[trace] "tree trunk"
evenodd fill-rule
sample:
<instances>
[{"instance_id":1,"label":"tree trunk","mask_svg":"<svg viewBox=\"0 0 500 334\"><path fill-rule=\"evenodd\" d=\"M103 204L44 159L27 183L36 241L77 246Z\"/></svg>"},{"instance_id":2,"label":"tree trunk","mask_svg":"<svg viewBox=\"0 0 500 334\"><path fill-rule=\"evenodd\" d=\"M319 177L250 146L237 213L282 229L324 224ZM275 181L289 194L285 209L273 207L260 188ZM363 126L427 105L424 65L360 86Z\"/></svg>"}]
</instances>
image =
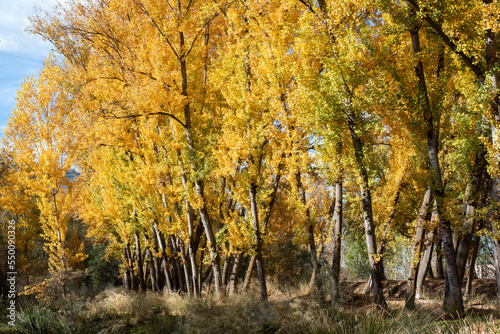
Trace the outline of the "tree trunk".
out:
<instances>
[{"instance_id":1,"label":"tree trunk","mask_svg":"<svg viewBox=\"0 0 500 334\"><path fill-rule=\"evenodd\" d=\"M247 290L250 282L253 271L255 264L256 260L256 256L254 255L252 255L250 259L249 263L245 277L245 279L242 290L245 291Z\"/></svg>"},{"instance_id":2,"label":"tree trunk","mask_svg":"<svg viewBox=\"0 0 500 334\"><path fill-rule=\"evenodd\" d=\"M438 154L439 133L435 126L435 121L428 97L423 65L421 60L418 60L415 70L417 81L418 97L419 105L422 110L427 127L427 136L428 152L430 160L430 166L433 174L432 185L432 189L437 205L437 210L443 243L443 249L446 261L447 275L450 285L450 292L449 296L445 296L443 303L443 309L450 314L461 316L465 315L460 281L458 275L458 269L456 263L456 256L453 244L453 240L450 222L443 216L444 206L444 186L442 180ZM420 51L419 31L419 27L415 26L410 30L413 52L417 56ZM410 11L412 18L416 17L415 11Z\"/></svg>"},{"instance_id":3,"label":"tree trunk","mask_svg":"<svg viewBox=\"0 0 500 334\"><path fill-rule=\"evenodd\" d=\"M368 177L368 172L364 160L363 146L361 140L356 132L355 123L355 117L352 111L348 114L348 124L355 152L357 168L361 178L361 196L363 211L363 216L367 249L369 256L369 261L371 269L372 282L372 286L375 302L379 306L384 309L387 307L383 293L380 260L378 257L376 243L375 232L375 228L373 220L372 203L371 192Z\"/></svg>"},{"instance_id":4,"label":"tree trunk","mask_svg":"<svg viewBox=\"0 0 500 334\"><path fill-rule=\"evenodd\" d=\"M214 276L216 296L219 300L221 297L221 280L220 257L218 253L214 232L210 220L207 208L207 201L204 192L204 181L199 179L194 182L197 195L199 196L202 202L202 206L199 209L200 216L205 232L207 240L207 246L211 259ZM191 154L195 154L196 152L192 136L191 109L190 100L188 94L188 82L186 58L185 52L186 52L184 36L184 32L179 32L179 40L181 53L178 59L180 68L180 72L182 79L181 85L182 93L186 100L184 107L184 126L188 147ZM205 33L206 43L208 43L209 35L209 28L207 24ZM194 161L191 167L196 171L198 171L199 167Z\"/></svg>"},{"instance_id":5,"label":"tree trunk","mask_svg":"<svg viewBox=\"0 0 500 334\"><path fill-rule=\"evenodd\" d=\"M126 248L124 245L123 250L123 264L124 262L123 269L123 284L124 288L126 291L130 291L131 289L131 281L129 275L129 261Z\"/></svg>"},{"instance_id":6,"label":"tree trunk","mask_svg":"<svg viewBox=\"0 0 500 334\"><path fill-rule=\"evenodd\" d=\"M467 279L466 289L465 291L465 295L470 295L470 294L472 290L472 284L475 274L474 270L480 241L480 237L481 236L478 235L474 236L474 237L472 249L472 253L470 257Z\"/></svg>"},{"instance_id":7,"label":"tree trunk","mask_svg":"<svg viewBox=\"0 0 500 334\"><path fill-rule=\"evenodd\" d=\"M485 150L482 146L476 154L475 159L474 169L471 174L471 186L466 198L465 213L461 238L457 250L457 263L459 279L462 283L464 276L467 261L472 244L472 240L476 227L475 211L479 204L481 186L483 179L483 175L486 171Z\"/></svg>"},{"instance_id":8,"label":"tree trunk","mask_svg":"<svg viewBox=\"0 0 500 334\"><path fill-rule=\"evenodd\" d=\"M231 255L228 255L224 260L223 264L222 277L222 286L226 287L228 282L228 276L231 259Z\"/></svg>"},{"instance_id":9,"label":"tree trunk","mask_svg":"<svg viewBox=\"0 0 500 334\"><path fill-rule=\"evenodd\" d=\"M165 280L166 287L165 290L165 294L170 294L173 292L174 288L173 283L168 270L168 259L166 253L166 249L164 239L160 231L158 229L156 221L154 224L155 237L156 235L157 240L162 256L161 260L161 264Z\"/></svg>"},{"instance_id":10,"label":"tree trunk","mask_svg":"<svg viewBox=\"0 0 500 334\"><path fill-rule=\"evenodd\" d=\"M177 290L182 292L186 291L185 286L185 280L184 276L183 267L180 262L179 257L180 251L179 251L173 235L170 235L169 239L170 241L169 245L170 245L171 252L173 255L172 259L173 265L174 282L178 283L177 284Z\"/></svg>"},{"instance_id":11,"label":"tree trunk","mask_svg":"<svg viewBox=\"0 0 500 334\"><path fill-rule=\"evenodd\" d=\"M486 29L485 36L485 60L488 73L488 80L493 98L490 106L491 110L491 116L494 120L491 124L491 129L492 147L498 146L499 140L496 125L500 123L500 100L498 88L497 48L495 32L491 29ZM440 24L424 12L423 19L433 28L436 33L442 40L464 63L476 76L477 80L483 88L485 87L486 77L482 70L474 59L470 57L460 48L456 45L454 40L447 35L443 30ZM492 180L491 196L493 202L497 203L500 198L499 191L500 180L498 175L493 175ZM494 240L495 256L496 271L500 274L500 247L497 247L497 241ZM448 235L443 234L443 246L447 262L451 260L451 254L448 254L448 245L444 245L448 243ZM417 2L413 0L406 0L416 12L422 12ZM498 296L500 301L500 275L497 275L498 283ZM492 0L483 0L483 5L488 5L492 3ZM498 160L498 155L492 158ZM456 280L452 276L451 280ZM494 212L495 217L497 212Z\"/></svg>"},{"instance_id":12,"label":"tree trunk","mask_svg":"<svg viewBox=\"0 0 500 334\"><path fill-rule=\"evenodd\" d=\"M193 209L188 199L186 198L185 202L187 214L188 230L189 237L188 250L189 259L190 259L192 280L191 284L193 288L193 293L195 298L199 297L198 296L198 268L196 262L196 252L195 247L196 239L199 238L198 233L195 237L194 228L195 214ZM183 171L181 178L184 190L187 191L187 176ZM174 205L177 213L181 216L181 211L177 202ZM174 184L173 183L170 176L169 178L170 184ZM179 154L180 157L180 151Z\"/></svg>"},{"instance_id":13,"label":"tree trunk","mask_svg":"<svg viewBox=\"0 0 500 334\"><path fill-rule=\"evenodd\" d=\"M500 302L500 240L497 236L493 241L494 249L494 263L495 267L496 279L498 294L498 298ZM498 230L494 232L498 233Z\"/></svg>"},{"instance_id":14,"label":"tree trunk","mask_svg":"<svg viewBox=\"0 0 500 334\"><path fill-rule=\"evenodd\" d=\"M153 224L151 224L150 227L152 234L153 247L154 253L153 258L155 270L155 279L157 283L158 287L158 292L159 290L160 292L163 287L164 283L161 277L161 269L160 258L156 255L160 253L159 252L158 240L155 229Z\"/></svg>"},{"instance_id":15,"label":"tree trunk","mask_svg":"<svg viewBox=\"0 0 500 334\"><path fill-rule=\"evenodd\" d=\"M434 243L433 244L434 235L434 231L428 231L427 238L426 247L421 259L418 271L416 283L416 290L415 295L416 299L419 299L423 292L423 285L427 275L430 270L430 262L431 262Z\"/></svg>"},{"instance_id":16,"label":"tree trunk","mask_svg":"<svg viewBox=\"0 0 500 334\"><path fill-rule=\"evenodd\" d=\"M443 266L442 255L442 250L441 241L439 237L435 242L434 246L435 252L435 256L433 257L433 261L435 269L435 278L440 279L441 279L445 278Z\"/></svg>"},{"instance_id":17,"label":"tree trunk","mask_svg":"<svg viewBox=\"0 0 500 334\"><path fill-rule=\"evenodd\" d=\"M416 291L417 281L423 247L425 231L426 228L425 223L429 220L429 216L432 200L432 196L431 189L428 189L425 194L420 210L417 222L417 228L415 236L415 243L413 248L414 252L414 256L411 267L410 281L408 293L408 297L405 304L405 309L414 309L415 305Z\"/></svg>"},{"instance_id":18,"label":"tree trunk","mask_svg":"<svg viewBox=\"0 0 500 334\"><path fill-rule=\"evenodd\" d=\"M202 249L200 256L199 266L198 273L198 289L200 292L200 296L202 293L202 285L203 281L202 277L203 271L203 263L202 259L204 258L204 250Z\"/></svg>"},{"instance_id":19,"label":"tree trunk","mask_svg":"<svg viewBox=\"0 0 500 334\"><path fill-rule=\"evenodd\" d=\"M254 233L254 237L256 262L257 271L258 275L261 298L262 301L267 301L267 288L266 284L264 266L262 254L262 242L260 232L259 220L257 207L256 196L256 187L254 183L251 183L249 191L250 193L250 201L252 217Z\"/></svg>"},{"instance_id":20,"label":"tree trunk","mask_svg":"<svg viewBox=\"0 0 500 334\"><path fill-rule=\"evenodd\" d=\"M153 292L156 292L160 290L159 285L157 281L156 272L155 261L154 261L152 253L149 247L147 247L146 250L146 257L148 258L149 262L149 268L151 280L151 288Z\"/></svg>"},{"instance_id":21,"label":"tree trunk","mask_svg":"<svg viewBox=\"0 0 500 334\"><path fill-rule=\"evenodd\" d=\"M232 296L236 294L237 290L238 275L239 273L242 255L242 253L238 253L235 257L233 266L229 280L228 288L228 292L229 296Z\"/></svg>"},{"instance_id":22,"label":"tree trunk","mask_svg":"<svg viewBox=\"0 0 500 334\"><path fill-rule=\"evenodd\" d=\"M145 285L144 278L143 263L142 258L141 249L138 232L136 230L134 233L135 239L137 268L138 268L138 275L139 291L141 292L145 292Z\"/></svg>"},{"instance_id":23,"label":"tree trunk","mask_svg":"<svg viewBox=\"0 0 500 334\"><path fill-rule=\"evenodd\" d=\"M301 181L301 174L299 170L295 176L297 188L301 199L302 204L306 207L306 223L308 236L308 240L310 252L313 271L311 277L309 285L309 289L311 290L315 288L321 295L321 277L319 277L319 264L318 260L314 234L314 226L310 216L310 210L307 205L306 194Z\"/></svg>"},{"instance_id":24,"label":"tree trunk","mask_svg":"<svg viewBox=\"0 0 500 334\"><path fill-rule=\"evenodd\" d=\"M186 259L186 253L185 255L184 245L182 241L178 236L177 238L177 243L178 249L180 249L181 260L184 273L184 279L186 287L186 290L188 294L188 298L191 298L191 287L190 276L191 278L189 265Z\"/></svg>"},{"instance_id":25,"label":"tree trunk","mask_svg":"<svg viewBox=\"0 0 500 334\"><path fill-rule=\"evenodd\" d=\"M131 251L129 243L127 242L126 244L127 258L129 262L128 265L129 272L130 284L131 289L136 290L137 288L137 286L135 276L133 269L134 266L133 261L132 251Z\"/></svg>"},{"instance_id":26,"label":"tree trunk","mask_svg":"<svg viewBox=\"0 0 500 334\"><path fill-rule=\"evenodd\" d=\"M356 132L355 125L355 117L352 111L348 117L348 124L355 152L357 168L361 178L361 195L363 212L363 216L367 249L369 256L369 261L371 269L372 287L376 304L385 309L387 307L383 293L383 289L381 277L380 258L378 260L375 234L375 230L373 220L372 205L371 192L368 179L368 173L365 164L362 143Z\"/></svg>"},{"instance_id":27,"label":"tree trunk","mask_svg":"<svg viewBox=\"0 0 500 334\"><path fill-rule=\"evenodd\" d=\"M321 280L319 268L319 264L317 254L317 250L315 242L314 231L314 227L311 223L307 228L308 236L308 240L311 257L312 264L313 270L309 284L309 290L316 289L321 296Z\"/></svg>"},{"instance_id":28,"label":"tree trunk","mask_svg":"<svg viewBox=\"0 0 500 334\"><path fill-rule=\"evenodd\" d=\"M332 298L331 296L332 303L338 302L340 295L340 289L339 282L340 272L341 250L342 224L342 178L335 185L335 202L333 219L334 221L333 249L332 260Z\"/></svg>"},{"instance_id":29,"label":"tree trunk","mask_svg":"<svg viewBox=\"0 0 500 334\"><path fill-rule=\"evenodd\" d=\"M221 298L222 289L221 291L222 275L220 265L220 257L217 251L217 247L215 237L209 217L206 205L207 202L204 195L203 185L203 181L197 180L199 181L195 181L195 185L197 194L202 198L203 202L203 206L199 210L200 216L204 227L207 240L207 248L208 248L212 264L212 268L214 273L214 277L213 278L215 287L215 291L217 299Z\"/></svg>"}]
</instances>

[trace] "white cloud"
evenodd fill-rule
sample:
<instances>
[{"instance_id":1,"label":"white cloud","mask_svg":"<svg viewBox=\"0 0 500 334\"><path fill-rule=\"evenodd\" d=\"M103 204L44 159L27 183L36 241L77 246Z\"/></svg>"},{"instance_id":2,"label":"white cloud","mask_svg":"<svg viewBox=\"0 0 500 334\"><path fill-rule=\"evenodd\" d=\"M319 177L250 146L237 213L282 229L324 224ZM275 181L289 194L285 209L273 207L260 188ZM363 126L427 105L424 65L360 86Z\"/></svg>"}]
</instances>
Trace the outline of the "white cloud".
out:
<instances>
[{"instance_id":1,"label":"white cloud","mask_svg":"<svg viewBox=\"0 0 500 334\"><path fill-rule=\"evenodd\" d=\"M29 34L26 30L30 24L29 17L35 15L35 7L45 10L49 10L55 6L58 2L54 0L0 0L0 51L25 53L33 55L37 53L46 54L50 51L50 44L42 41L40 37Z\"/></svg>"}]
</instances>

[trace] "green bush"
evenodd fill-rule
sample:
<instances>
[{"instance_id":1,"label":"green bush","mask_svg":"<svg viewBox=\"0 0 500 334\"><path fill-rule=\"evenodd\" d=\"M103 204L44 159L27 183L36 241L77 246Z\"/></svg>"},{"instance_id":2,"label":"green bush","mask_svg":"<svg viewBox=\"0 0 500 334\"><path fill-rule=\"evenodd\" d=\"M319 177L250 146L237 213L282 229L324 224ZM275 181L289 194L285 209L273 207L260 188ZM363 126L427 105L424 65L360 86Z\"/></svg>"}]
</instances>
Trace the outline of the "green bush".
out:
<instances>
[{"instance_id":1,"label":"green bush","mask_svg":"<svg viewBox=\"0 0 500 334\"><path fill-rule=\"evenodd\" d=\"M80 333L80 332L75 324L67 318L51 310L40 305L33 305L18 311L15 329L16 333L31 334L51 334L58 333L63 334Z\"/></svg>"},{"instance_id":2,"label":"green bush","mask_svg":"<svg viewBox=\"0 0 500 334\"><path fill-rule=\"evenodd\" d=\"M88 277L89 277L91 286L96 290L99 291L103 289L108 285L115 285L119 272L118 262L114 260L108 262L105 257L106 244L100 244L98 245L94 245L90 251L88 262Z\"/></svg>"}]
</instances>

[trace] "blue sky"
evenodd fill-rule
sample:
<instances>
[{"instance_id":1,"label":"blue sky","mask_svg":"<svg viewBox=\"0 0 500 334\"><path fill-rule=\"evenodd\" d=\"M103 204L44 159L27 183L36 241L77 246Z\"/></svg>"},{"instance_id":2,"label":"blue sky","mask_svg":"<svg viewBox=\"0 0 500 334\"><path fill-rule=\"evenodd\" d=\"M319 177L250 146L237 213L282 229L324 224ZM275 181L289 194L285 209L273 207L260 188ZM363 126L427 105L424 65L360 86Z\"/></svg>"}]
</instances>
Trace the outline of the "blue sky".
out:
<instances>
[{"instance_id":1,"label":"blue sky","mask_svg":"<svg viewBox=\"0 0 500 334\"><path fill-rule=\"evenodd\" d=\"M16 92L20 87L25 77L36 74L41 67L44 59L48 56L52 46L37 36L32 35L24 31L29 25L29 17L35 13L35 6L42 9L50 9L57 4L57 0L0 0L0 137L3 137L3 131L15 105Z\"/></svg>"}]
</instances>

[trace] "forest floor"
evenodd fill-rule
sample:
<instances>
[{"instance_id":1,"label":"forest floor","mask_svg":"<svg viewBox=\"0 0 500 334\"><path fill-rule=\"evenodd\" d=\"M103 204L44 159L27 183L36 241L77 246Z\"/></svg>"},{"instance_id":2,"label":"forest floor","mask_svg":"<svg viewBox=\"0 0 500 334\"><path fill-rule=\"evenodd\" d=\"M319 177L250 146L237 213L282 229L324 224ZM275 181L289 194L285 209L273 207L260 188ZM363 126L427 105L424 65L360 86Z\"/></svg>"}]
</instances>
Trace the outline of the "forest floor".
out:
<instances>
[{"instance_id":1,"label":"forest floor","mask_svg":"<svg viewBox=\"0 0 500 334\"><path fill-rule=\"evenodd\" d=\"M477 333L500 333L500 314L494 280L475 280L471 296L465 298L466 317L462 319L452 319L441 311L441 304L444 291L444 280L428 279L425 284L423 298L417 301L415 311L410 312L403 310L407 281L385 281L384 286L388 307L387 311L379 311L372 303L372 298L361 293L367 282L343 282L342 300L334 307L327 301L320 302L317 293L307 293L306 283L301 288L285 289L269 283L269 303L260 303L256 285L245 295L226 297L219 301L210 296L195 300L178 295L165 297L161 294L149 293L144 294L124 292L122 288L112 288L95 295L73 295L68 301L49 304L27 303L19 310L15 328L6 326L5 302L0 302L0 333L143 333L222 333L266 334L277 333L347 333L351 334L366 333L419 333L450 333L454 334Z\"/></svg>"}]
</instances>

